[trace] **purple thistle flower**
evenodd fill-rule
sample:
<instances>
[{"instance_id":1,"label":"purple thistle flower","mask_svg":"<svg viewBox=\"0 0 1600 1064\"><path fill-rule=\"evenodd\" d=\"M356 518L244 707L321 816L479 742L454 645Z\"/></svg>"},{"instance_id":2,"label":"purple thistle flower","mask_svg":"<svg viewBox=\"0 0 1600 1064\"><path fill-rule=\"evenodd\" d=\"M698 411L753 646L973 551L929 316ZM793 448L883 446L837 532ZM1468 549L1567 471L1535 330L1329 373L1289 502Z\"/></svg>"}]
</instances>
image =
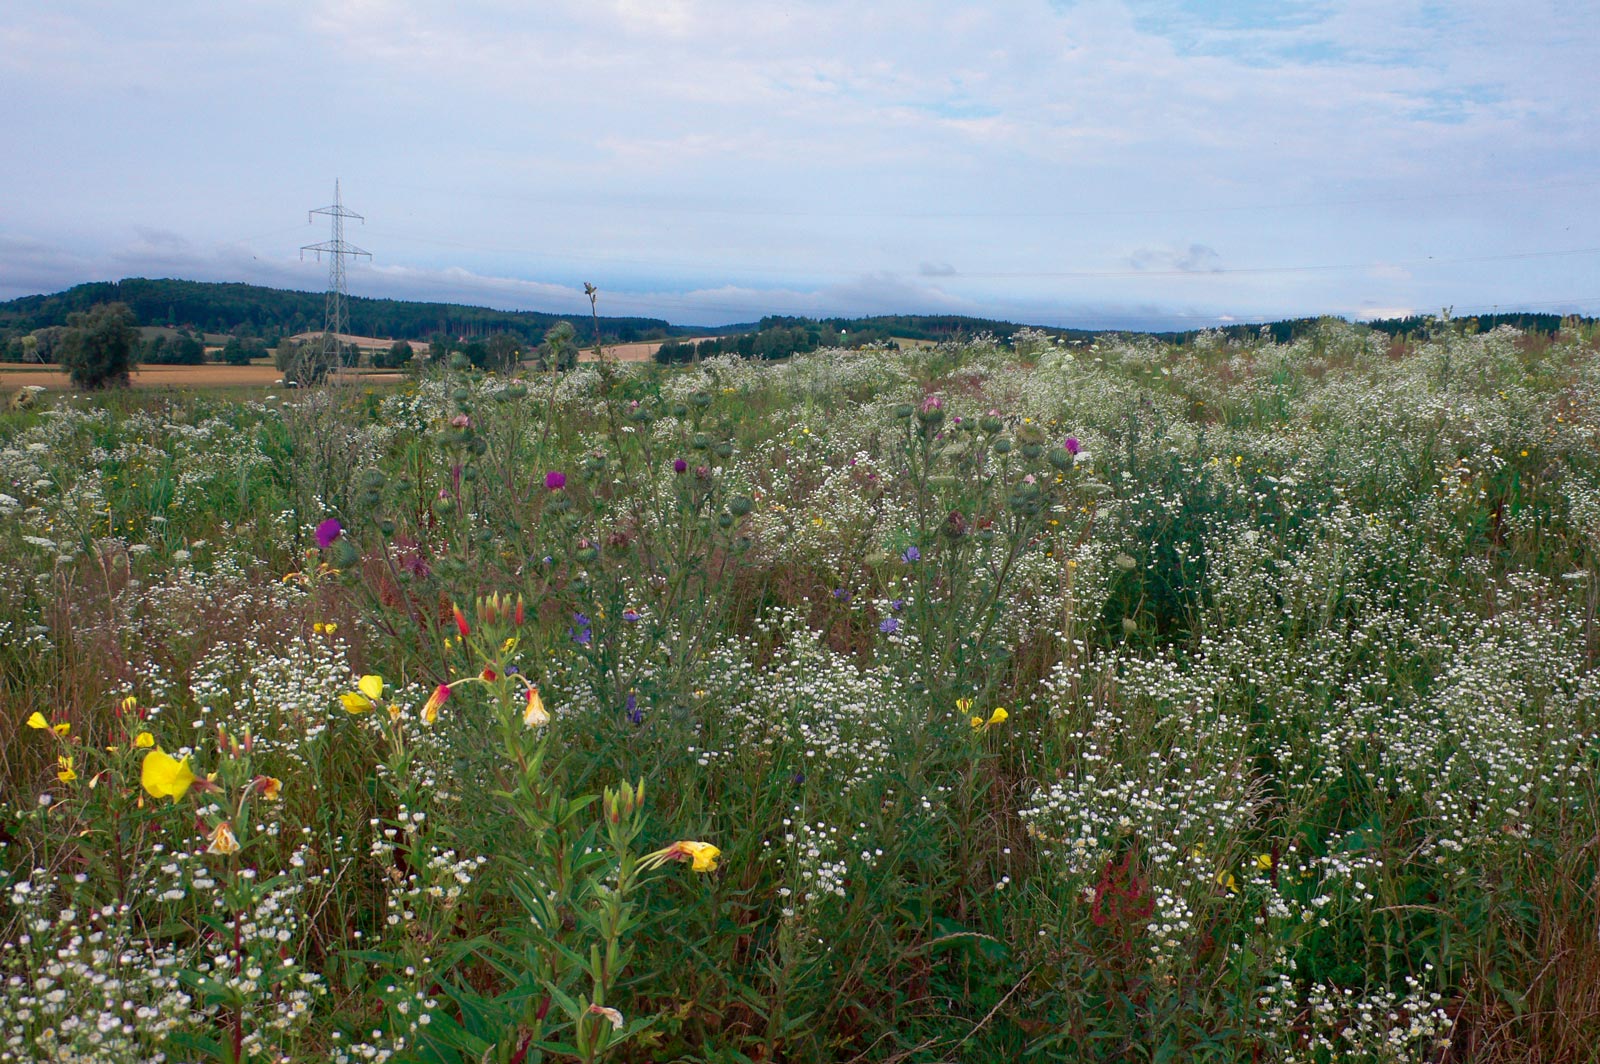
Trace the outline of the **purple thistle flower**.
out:
<instances>
[{"instance_id":1,"label":"purple thistle flower","mask_svg":"<svg viewBox=\"0 0 1600 1064\"><path fill-rule=\"evenodd\" d=\"M672 464L673 469L676 474L683 474L687 471L688 467L686 460L682 458L677 458Z\"/></svg>"},{"instance_id":2,"label":"purple thistle flower","mask_svg":"<svg viewBox=\"0 0 1600 1064\"><path fill-rule=\"evenodd\" d=\"M889 617L880 622L879 630L886 634L894 634L899 630L900 626L899 618Z\"/></svg>"},{"instance_id":3,"label":"purple thistle flower","mask_svg":"<svg viewBox=\"0 0 1600 1064\"><path fill-rule=\"evenodd\" d=\"M903 561L909 564L920 561L921 557L920 550L914 545L906 547L901 556Z\"/></svg>"},{"instance_id":4,"label":"purple thistle flower","mask_svg":"<svg viewBox=\"0 0 1600 1064\"><path fill-rule=\"evenodd\" d=\"M1081 444L1077 437L1068 435L1063 444L1064 449L1070 454L1074 456L1078 455L1081 450Z\"/></svg>"},{"instance_id":5,"label":"purple thistle flower","mask_svg":"<svg viewBox=\"0 0 1600 1064\"><path fill-rule=\"evenodd\" d=\"M342 525L336 518L328 518L317 525L314 533L317 544L320 549L326 550L338 539L344 529Z\"/></svg>"},{"instance_id":6,"label":"purple thistle flower","mask_svg":"<svg viewBox=\"0 0 1600 1064\"><path fill-rule=\"evenodd\" d=\"M564 472L556 471L548 471L545 476L545 485L547 490L554 491L563 489L566 484L567 477Z\"/></svg>"}]
</instances>

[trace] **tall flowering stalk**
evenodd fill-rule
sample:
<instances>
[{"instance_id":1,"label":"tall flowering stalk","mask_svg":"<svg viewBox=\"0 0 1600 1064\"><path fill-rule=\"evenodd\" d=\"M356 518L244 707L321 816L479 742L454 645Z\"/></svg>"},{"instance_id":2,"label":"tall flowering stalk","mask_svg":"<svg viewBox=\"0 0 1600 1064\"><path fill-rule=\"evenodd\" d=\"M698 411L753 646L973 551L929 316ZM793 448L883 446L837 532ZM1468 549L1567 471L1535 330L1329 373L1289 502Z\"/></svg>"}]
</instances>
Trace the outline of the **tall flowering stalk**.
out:
<instances>
[{"instance_id":1,"label":"tall flowering stalk","mask_svg":"<svg viewBox=\"0 0 1600 1064\"><path fill-rule=\"evenodd\" d=\"M522 824L525 847L504 869L504 882L527 918L512 922L501 935L479 943L479 952L515 980L489 1007L501 1024L490 1041L501 1056L522 1060L533 1046L588 1062L602 1059L645 1027L645 1021L629 1021L609 1000L628 961L627 941L641 925L636 895L650 873L671 861L688 861L698 872L714 870L717 848L702 842L681 842L644 856L636 844L645 827L644 784L624 782L597 795L573 793L559 742L560 716L551 711L539 686L515 662L525 610L520 600L499 594L478 598L471 617L457 610L461 642L472 671L450 686L482 693L494 718L505 762L496 794Z\"/></svg>"}]
</instances>

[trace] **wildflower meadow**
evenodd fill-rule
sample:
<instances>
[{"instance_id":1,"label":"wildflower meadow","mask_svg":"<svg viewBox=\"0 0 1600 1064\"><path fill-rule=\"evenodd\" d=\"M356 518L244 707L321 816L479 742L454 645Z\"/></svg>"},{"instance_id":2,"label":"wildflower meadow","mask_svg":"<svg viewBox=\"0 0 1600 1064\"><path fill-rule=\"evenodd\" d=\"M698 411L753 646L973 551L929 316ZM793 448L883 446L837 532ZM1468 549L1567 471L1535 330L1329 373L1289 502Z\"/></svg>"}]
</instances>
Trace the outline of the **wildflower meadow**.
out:
<instances>
[{"instance_id":1,"label":"wildflower meadow","mask_svg":"<svg viewBox=\"0 0 1600 1064\"><path fill-rule=\"evenodd\" d=\"M1593 333L1474 332L1446 319L1406 341L1333 320L1289 343L1208 334L1178 346L1142 336L1072 344L1037 333L908 351L817 351L772 364L721 356L690 366L587 364L564 373L484 374L459 360L392 387L38 397L0 416L0 1061L816 1062L1071 1061L1230 1062L1593 1061L1600 1041L1600 584L1600 356Z\"/></svg>"}]
</instances>

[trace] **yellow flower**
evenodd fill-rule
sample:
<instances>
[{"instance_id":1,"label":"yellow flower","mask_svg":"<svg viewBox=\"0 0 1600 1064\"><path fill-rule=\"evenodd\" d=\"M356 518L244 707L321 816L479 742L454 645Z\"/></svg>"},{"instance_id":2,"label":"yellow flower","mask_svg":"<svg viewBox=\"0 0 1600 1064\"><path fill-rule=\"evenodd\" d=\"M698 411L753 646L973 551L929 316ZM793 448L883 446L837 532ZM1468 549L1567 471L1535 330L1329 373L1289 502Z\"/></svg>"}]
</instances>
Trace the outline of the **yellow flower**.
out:
<instances>
[{"instance_id":1,"label":"yellow flower","mask_svg":"<svg viewBox=\"0 0 1600 1064\"><path fill-rule=\"evenodd\" d=\"M73 766L75 759L71 756L58 756L58 779L63 782L70 782L78 778Z\"/></svg>"},{"instance_id":2,"label":"yellow flower","mask_svg":"<svg viewBox=\"0 0 1600 1064\"><path fill-rule=\"evenodd\" d=\"M537 688L529 686L526 693L526 707L523 717L524 725L531 728L546 726L551 718L543 703Z\"/></svg>"},{"instance_id":3,"label":"yellow flower","mask_svg":"<svg viewBox=\"0 0 1600 1064\"><path fill-rule=\"evenodd\" d=\"M338 627L336 622L314 622L313 627L314 634L332 635L336 632Z\"/></svg>"},{"instance_id":4,"label":"yellow flower","mask_svg":"<svg viewBox=\"0 0 1600 1064\"><path fill-rule=\"evenodd\" d=\"M1009 717L1008 711L1001 707L996 707L987 719L977 716L971 716L970 721L973 730L985 730L1005 722ZM970 700L966 700L970 704Z\"/></svg>"},{"instance_id":5,"label":"yellow flower","mask_svg":"<svg viewBox=\"0 0 1600 1064\"><path fill-rule=\"evenodd\" d=\"M36 711L29 716L26 722L28 727L38 730L48 730L50 726L41 712Z\"/></svg>"},{"instance_id":6,"label":"yellow flower","mask_svg":"<svg viewBox=\"0 0 1600 1064\"><path fill-rule=\"evenodd\" d=\"M254 781L254 785L264 798L274 801L280 800L282 785L282 781L278 778L267 776L258 776Z\"/></svg>"},{"instance_id":7,"label":"yellow flower","mask_svg":"<svg viewBox=\"0 0 1600 1064\"><path fill-rule=\"evenodd\" d=\"M519 641L517 637L508 637L502 644L500 650L502 656L509 654L516 649Z\"/></svg>"},{"instance_id":8,"label":"yellow flower","mask_svg":"<svg viewBox=\"0 0 1600 1064\"><path fill-rule=\"evenodd\" d=\"M187 757L180 761L172 757L157 747L147 754L141 766L141 783L144 789L154 797L171 797L175 801L184 795L197 778L190 768Z\"/></svg>"},{"instance_id":9,"label":"yellow flower","mask_svg":"<svg viewBox=\"0 0 1600 1064\"><path fill-rule=\"evenodd\" d=\"M1255 862L1255 868L1265 871L1273 869L1273 855L1269 852L1257 855Z\"/></svg>"},{"instance_id":10,"label":"yellow flower","mask_svg":"<svg viewBox=\"0 0 1600 1064\"><path fill-rule=\"evenodd\" d=\"M51 730L58 736L65 737L70 733L71 727L70 723L66 722L61 722L52 726Z\"/></svg>"},{"instance_id":11,"label":"yellow flower","mask_svg":"<svg viewBox=\"0 0 1600 1064\"><path fill-rule=\"evenodd\" d=\"M361 714L375 709L383 693L384 683L381 675L370 674L361 676L357 692L348 692L339 696L346 711L352 714Z\"/></svg>"},{"instance_id":12,"label":"yellow flower","mask_svg":"<svg viewBox=\"0 0 1600 1064\"><path fill-rule=\"evenodd\" d=\"M1225 888L1228 893L1237 893L1237 882L1234 876L1225 870L1218 872L1215 878L1217 885Z\"/></svg>"},{"instance_id":13,"label":"yellow flower","mask_svg":"<svg viewBox=\"0 0 1600 1064\"><path fill-rule=\"evenodd\" d=\"M969 714L973 704L972 698L962 698L956 700L956 707L959 713Z\"/></svg>"},{"instance_id":14,"label":"yellow flower","mask_svg":"<svg viewBox=\"0 0 1600 1064\"><path fill-rule=\"evenodd\" d=\"M721 852L719 848L709 843L690 840L680 840L662 849L647 855L639 861L641 870L650 870L656 868L669 861L690 862L693 870L697 872L710 872L715 870Z\"/></svg>"},{"instance_id":15,"label":"yellow flower","mask_svg":"<svg viewBox=\"0 0 1600 1064\"><path fill-rule=\"evenodd\" d=\"M135 739L134 744L136 748L150 748L154 746L154 740L153 736L150 732L146 731L138 734Z\"/></svg>"},{"instance_id":16,"label":"yellow flower","mask_svg":"<svg viewBox=\"0 0 1600 1064\"><path fill-rule=\"evenodd\" d=\"M239 852L240 845L228 821L222 821L215 828L209 836L210 842L206 852L215 854L230 855Z\"/></svg>"},{"instance_id":17,"label":"yellow flower","mask_svg":"<svg viewBox=\"0 0 1600 1064\"><path fill-rule=\"evenodd\" d=\"M134 713L138 708L138 702L136 696L130 695L123 699L120 704L121 711L124 715Z\"/></svg>"}]
</instances>

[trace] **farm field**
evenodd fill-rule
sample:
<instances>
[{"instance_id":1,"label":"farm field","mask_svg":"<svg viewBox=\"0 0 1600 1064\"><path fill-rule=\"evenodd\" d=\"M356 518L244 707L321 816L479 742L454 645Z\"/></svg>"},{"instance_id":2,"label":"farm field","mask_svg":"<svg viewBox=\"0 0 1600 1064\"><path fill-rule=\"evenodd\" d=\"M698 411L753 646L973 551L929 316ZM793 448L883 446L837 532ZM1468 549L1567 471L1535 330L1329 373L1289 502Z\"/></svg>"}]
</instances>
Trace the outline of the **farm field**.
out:
<instances>
[{"instance_id":1,"label":"farm field","mask_svg":"<svg viewBox=\"0 0 1600 1064\"><path fill-rule=\"evenodd\" d=\"M772 364L717 357L690 369L629 361L519 379L444 371L379 390L315 388L265 401L193 391L53 397L0 417L0 1060L917 1062L1026 1060L1343 1062L1591 1061L1600 1038L1600 573L1600 351L1591 332L1472 334L1446 320L1408 343L1332 320L1293 343L1127 339L1069 346L1041 334L890 352L819 351Z\"/></svg>"},{"instance_id":2,"label":"farm field","mask_svg":"<svg viewBox=\"0 0 1600 1064\"><path fill-rule=\"evenodd\" d=\"M233 387L270 387L282 379L283 373L271 365L254 364L243 366L207 363L200 365L147 365L136 368L131 375L132 387L142 389L154 388L173 389ZM6 366L0 366L0 389L14 390L26 387L40 387L53 391L68 391L72 385L65 372L54 368ZM401 378L399 372L359 371L357 379L367 383L393 383Z\"/></svg>"}]
</instances>

